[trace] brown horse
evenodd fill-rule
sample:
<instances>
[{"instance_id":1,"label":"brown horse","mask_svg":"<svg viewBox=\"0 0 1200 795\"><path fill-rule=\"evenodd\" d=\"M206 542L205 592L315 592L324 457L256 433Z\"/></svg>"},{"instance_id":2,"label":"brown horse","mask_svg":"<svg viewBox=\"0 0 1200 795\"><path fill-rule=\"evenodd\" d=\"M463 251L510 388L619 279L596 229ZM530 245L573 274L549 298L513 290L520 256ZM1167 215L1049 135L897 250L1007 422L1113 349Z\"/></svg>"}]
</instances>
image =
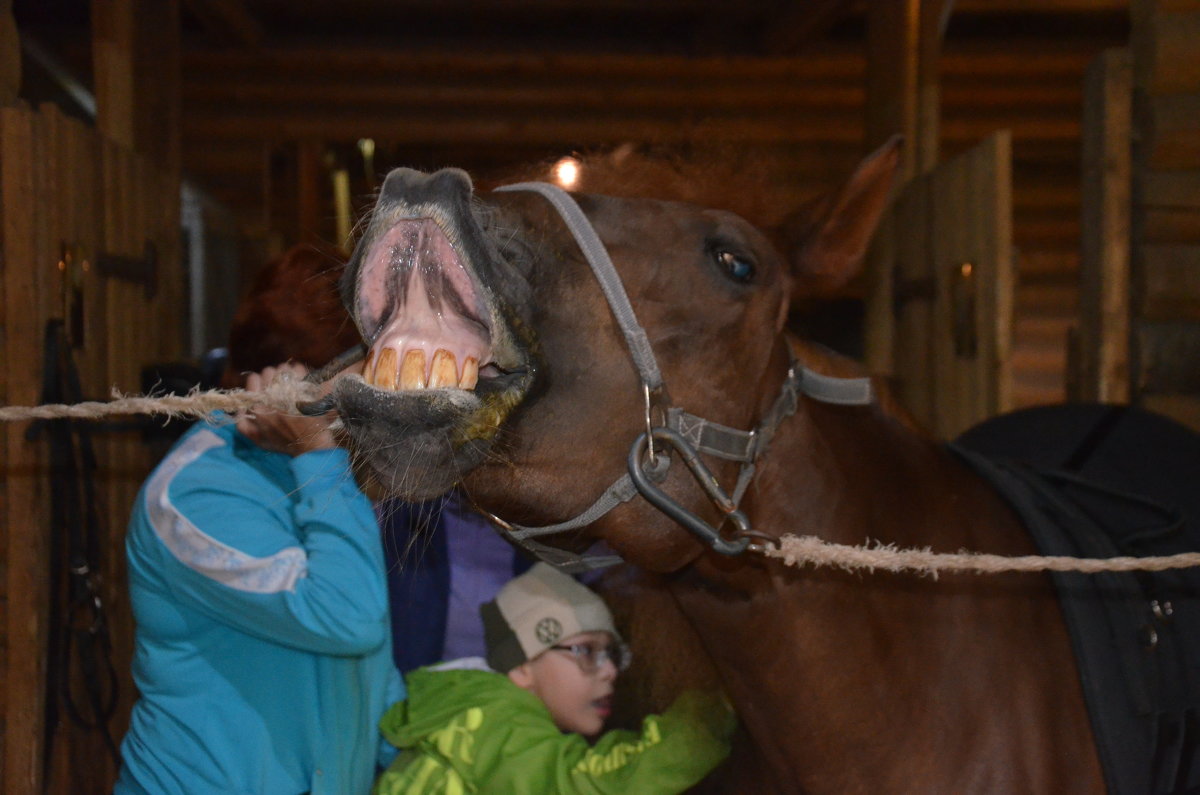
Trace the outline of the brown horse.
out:
<instances>
[{"instance_id":1,"label":"brown horse","mask_svg":"<svg viewBox=\"0 0 1200 795\"><path fill-rule=\"evenodd\" d=\"M333 396L361 457L393 491L410 498L427 498L461 482L478 507L514 527L550 526L555 548L579 551L596 538L649 575L639 584L662 616L683 615L737 710L748 739L712 784L729 792L1097 792L1105 787L1067 635L1049 580L1038 575L912 577L791 569L741 548L786 533L807 533L851 545L876 537L899 545L1023 554L1035 551L1012 512L988 486L894 408L880 384L862 401L859 381L823 381L815 374L858 375L853 365L793 337L784 328L790 307L841 286L855 273L890 191L897 155L894 143L866 159L841 190L770 231L761 231L734 214L680 202L583 194L573 196L606 253L637 320L618 320L623 302L589 267L587 231L567 223L548 194L525 188L474 196L468 176L452 169L428 176L404 169L390 174L342 288L370 350L363 376L341 380ZM646 426L680 428L697 419L769 438L769 444L717 428L712 447L751 445L758 455L729 460L702 450L700 457L726 492L740 492L740 513L707 538L733 506L718 510L677 454L663 477L660 462L681 445L658 429L650 452ZM656 491L697 520L698 536L639 496ZM649 486L621 483L630 458ZM588 511L612 485L617 496Z\"/></svg>"}]
</instances>

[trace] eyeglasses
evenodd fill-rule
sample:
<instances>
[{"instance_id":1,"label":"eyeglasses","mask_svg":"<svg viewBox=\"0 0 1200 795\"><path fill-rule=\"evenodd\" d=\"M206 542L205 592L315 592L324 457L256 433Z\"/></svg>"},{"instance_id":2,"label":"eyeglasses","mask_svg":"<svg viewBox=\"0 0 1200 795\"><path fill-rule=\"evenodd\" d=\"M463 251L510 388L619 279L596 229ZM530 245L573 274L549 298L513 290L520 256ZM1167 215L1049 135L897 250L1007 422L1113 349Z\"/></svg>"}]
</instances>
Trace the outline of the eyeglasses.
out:
<instances>
[{"instance_id":1,"label":"eyeglasses","mask_svg":"<svg viewBox=\"0 0 1200 795\"><path fill-rule=\"evenodd\" d=\"M622 643L613 642L603 646L586 643L581 643L549 646L550 649L568 652L573 658L583 672L587 674L594 674L607 662L612 662L618 672L627 670L632 660L632 653L628 646Z\"/></svg>"}]
</instances>

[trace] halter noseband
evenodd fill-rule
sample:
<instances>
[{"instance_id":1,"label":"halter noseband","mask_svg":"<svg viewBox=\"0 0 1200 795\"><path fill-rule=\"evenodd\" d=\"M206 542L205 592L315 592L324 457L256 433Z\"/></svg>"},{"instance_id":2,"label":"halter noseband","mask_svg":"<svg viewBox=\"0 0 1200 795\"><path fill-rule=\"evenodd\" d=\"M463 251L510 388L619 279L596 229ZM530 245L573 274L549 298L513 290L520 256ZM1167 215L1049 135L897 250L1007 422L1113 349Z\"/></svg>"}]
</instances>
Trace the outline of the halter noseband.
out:
<instances>
[{"instance_id":1,"label":"halter noseband","mask_svg":"<svg viewBox=\"0 0 1200 795\"><path fill-rule=\"evenodd\" d=\"M751 529L747 518L737 507L754 473L756 460L763 455L780 422L795 412L800 393L823 402L844 405L867 405L874 399L870 378L842 378L818 374L793 359L778 398L754 430L744 431L706 420L670 405L659 368L644 328L638 323L622 283L598 234L571 195L557 186L540 182L526 182L500 187L497 191L531 191L542 195L561 216L592 269L622 333L641 379L646 408L646 430L633 442L628 458L628 472L616 480L593 504L574 518L556 524L534 527L512 524L489 514L504 535L546 562L570 572L600 568L622 562L617 555L577 555L532 539L584 527L638 494L717 551L729 555L738 555L751 545L751 538L767 538ZM676 450L715 505L738 530L735 538L729 539L658 488L670 464L669 456L655 453L656 440ZM742 464L732 497L725 493L697 454L702 453ZM655 426L652 417L654 407L660 407L664 422Z\"/></svg>"}]
</instances>

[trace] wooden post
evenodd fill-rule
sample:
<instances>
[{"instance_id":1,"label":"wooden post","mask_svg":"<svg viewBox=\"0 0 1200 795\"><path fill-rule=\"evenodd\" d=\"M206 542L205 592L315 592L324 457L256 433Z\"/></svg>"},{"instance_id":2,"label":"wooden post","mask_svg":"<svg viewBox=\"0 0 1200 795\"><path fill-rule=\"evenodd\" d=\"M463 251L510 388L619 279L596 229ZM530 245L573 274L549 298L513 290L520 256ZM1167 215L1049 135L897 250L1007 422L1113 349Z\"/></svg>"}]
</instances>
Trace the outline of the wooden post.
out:
<instances>
[{"instance_id":1,"label":"wooden post","mask_svg":"<svg viewBox=\"0 0 1200 795\"><path fill-rule=\"evenodd\" d=\"M180 94L181 72L179 0L92 0L94 82L97 105L97 129L114 141L148 157L167 174L178 174L180 169Z\"/></svg>"},{"instance_id":2,"label":"wooden post","mask_svg":"<svg viewBox=\"0 0 1200 795\"><path fill-rule=\"evenodd\" d=\"M1130 52L1126 49L1112 49L1097 57L1086 75L1082 151L1080 322L1078 333L1078 372L1072 377L1079 390L1078 399L1109 402L1130 401L1130 242L1132 82Z\"/></svg>"},{"instance_id":3,"label":"wooden post","mask_svg":"<svg viewBox=\"0 0 1200 795\"><path fill-rule=\"evenodd\" d=\"M92 0L93 62L97 113L96 126L101 135L122 147L145 157L175 188L161 194L159 211L178 229L180 224L181 144L181 52L179 0ZM168 348L186 350L186 323L179 323ZM173 245L169 251L160 251L160 263L171 261L177 248ZM138 257L141 243L121 253Z\"/></svg>"},{"instance_id":4,"label":"wooden post","mask_svg":"<svg viewBox=\"0 0 1200 795\"><path fill-rule=\"evenodd\" d=\"M941 44L941 19L945 0L882 0L868 4L868 47L866 145L871 150L899 132L906 139L896 188L935 167L938 156L940 97L937 71ZM889 373L894 371L895 285L895 265L898 233L892 212L884 218L865 265L866 301L864 340L867 364L872 371ZM907 235L921 233L916 230L904 230Z\"/></svg>"},{"instance_id":5,"label":"wooden post","mask_svg":"<svg viewBox=\"0 0 1200 795\"><path fill-rule=\"evenodd\" d=\"M299 142L297 148L297 213L298 239L312 242L321 241L322 215L321 190L323 183L323 146L321 141L314 139L304 139Z\"/></svg>"},{"instance_id":6,"label":"wooden post","mask_svg":"<svg viewBox=\"0 0 1200 795\"><path fill-rule=\"evenodd\" d=\"M1133 0L1131 7L1132 92L1133 98L1131 245L1130 263L1131 299L1130 360L1131 400L1200 429L1200 379L1195 366L1200 350L1200 204L1200 72L1194 52L1200 29L1200 0Z\"/></svg>"},{"instance_id":7,"label":"wooden post","mask_svg":"<svg viewBox=\"0 0 1200 795\"><path fill-rule=\"evenodd\" d=\"M48 561L48 512L43 445L26 440L24 423L8 423L4 429L4 475L0 480L4 564L3 769L0 773L0 790L17 795L34 795L43 791L43 758L45 725L47 642L49 604ZM0 395L7 405L29 405L39 402L41 362L40 351L44 316L52 304L50 284L55 263L47 260L53 212L47 209L47 190L39 161L46 156L45 128L41 119L18 107L0 108L0 242L4 252L0 262L0 293L3 333L0 337L5 365L0 381Z\"/></svg>"},{"instance_id":8,"label":"wooden post","mask_svg":"<svg viewBox=\"0 0 1200 795\"><path fill-rule=\"evenodd\" d=\"M12 0L0 0L0 106L13 104L17 100L21 79L21 62L19 36L12 10Z\"/></svg>"}]
</instances>

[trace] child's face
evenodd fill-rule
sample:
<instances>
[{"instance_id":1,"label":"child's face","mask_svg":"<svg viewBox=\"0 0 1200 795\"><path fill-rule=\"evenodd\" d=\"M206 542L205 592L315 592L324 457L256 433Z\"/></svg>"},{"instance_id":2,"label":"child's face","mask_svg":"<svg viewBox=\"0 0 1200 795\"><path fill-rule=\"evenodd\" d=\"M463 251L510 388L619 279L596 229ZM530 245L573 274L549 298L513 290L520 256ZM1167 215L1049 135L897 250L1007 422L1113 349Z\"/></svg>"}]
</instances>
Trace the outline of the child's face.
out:
<instances>
[{"instance_id":1,"label":"child's face","mask_svg":"<svg viewBox=\"0 0 1200 795\"><path fill-rule=\"evenodd\" d=\"M607 659L590 671L587 659L596 660L596 655L586 655L581 659L564 647L587 647L594 651L607 648L614 640L608 632L585 632L564 639L532 660L510 671L508 676L514 683L538 696L547 707L554 721L560 730L591 736L599 733L611 712L611 698L617 671L614 661Z\"/></svg>"}]
</instances>

